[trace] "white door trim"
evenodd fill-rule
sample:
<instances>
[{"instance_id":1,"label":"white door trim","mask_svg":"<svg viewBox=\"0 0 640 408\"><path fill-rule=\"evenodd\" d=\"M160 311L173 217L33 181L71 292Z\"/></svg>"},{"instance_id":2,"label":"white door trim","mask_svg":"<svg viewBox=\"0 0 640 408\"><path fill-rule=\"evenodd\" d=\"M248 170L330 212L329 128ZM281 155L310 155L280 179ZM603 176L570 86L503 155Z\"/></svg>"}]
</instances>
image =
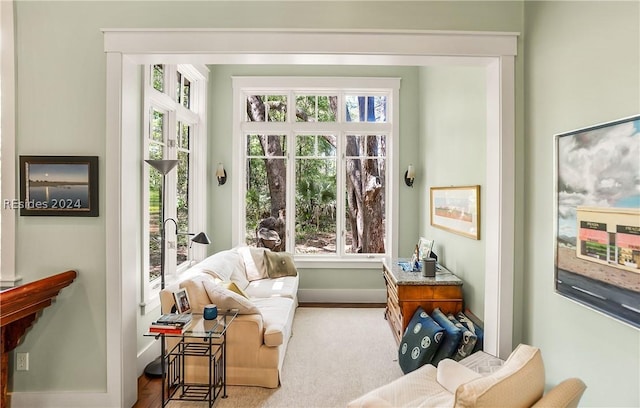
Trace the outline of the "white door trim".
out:
<instances>
[{"instance_id":1,"label":"white door trim","mask_svg":"<svg viewBox=\"0 0 640 408\"><path fill-rule=\"evenodd\" d=\"M134 137L137 111L124 109L127 80L136 75L136 65L147 62L225 64L367 64L426 66L439 64L480 65L487 67L487 197L486 229L485 351L502 356L511 350L513 319L515 172L515 57L517 49L517 33L478 33L462 32L359 30L342 31L294 30L148 30L104 29L107 58L107 148L106 169L107 189L106 230L107 248L107 313L109 324L107 344L107 370L109 401L118 401L117 406L130 406L136 401L136 314L138 309L131 288L135 288L137 277L131 271L136 270L137 234L127 234L128 225L136 225L134 214L129 214L124 201L127 193L137 194L134 181L141 170L139 161L126 152L138 151L133 145L139 141Z\"/></svg>"}]
</instances>

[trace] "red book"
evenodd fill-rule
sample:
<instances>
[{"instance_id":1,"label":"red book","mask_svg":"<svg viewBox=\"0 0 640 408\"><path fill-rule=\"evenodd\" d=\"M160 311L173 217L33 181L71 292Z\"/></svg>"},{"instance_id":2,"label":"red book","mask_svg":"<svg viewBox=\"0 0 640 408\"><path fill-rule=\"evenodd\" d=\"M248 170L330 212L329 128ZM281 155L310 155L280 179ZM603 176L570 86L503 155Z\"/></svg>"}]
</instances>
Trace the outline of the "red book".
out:
<instances>
[{"instance_id":1,"label":"red book","mask_svg":"<svg viewBox=\"0 0 640 408\"><path fill-rule=\"evenodd\" d=\"M153 327L153 326L149 328L149 332L153 333L168 334L182 334L184 330L181 328L171 328Z\"/></svg>"}]
</instances>

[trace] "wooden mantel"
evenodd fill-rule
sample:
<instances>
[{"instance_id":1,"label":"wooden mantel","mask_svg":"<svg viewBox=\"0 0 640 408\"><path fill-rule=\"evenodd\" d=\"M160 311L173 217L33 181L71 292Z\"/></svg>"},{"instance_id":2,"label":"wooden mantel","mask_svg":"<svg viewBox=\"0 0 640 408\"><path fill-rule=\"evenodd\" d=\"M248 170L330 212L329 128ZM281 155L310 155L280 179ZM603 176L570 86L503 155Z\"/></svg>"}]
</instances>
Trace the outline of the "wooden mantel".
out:
<instances>
[{"instance_id":1,"label":"wooden mantel","mask_svg":"<svg viewBox=\"0 0 640 408\"><path fill-rule=\"evenodd\" d=\"M1 363L1 394L0 407L8 407L7 393L9 352L13 350L19 343L26 331L36 319L39 312L51 304L61 289L71 284L77 276L77 271L71 270L0 292L0 341Z\"/></svg>"}]
</instances>

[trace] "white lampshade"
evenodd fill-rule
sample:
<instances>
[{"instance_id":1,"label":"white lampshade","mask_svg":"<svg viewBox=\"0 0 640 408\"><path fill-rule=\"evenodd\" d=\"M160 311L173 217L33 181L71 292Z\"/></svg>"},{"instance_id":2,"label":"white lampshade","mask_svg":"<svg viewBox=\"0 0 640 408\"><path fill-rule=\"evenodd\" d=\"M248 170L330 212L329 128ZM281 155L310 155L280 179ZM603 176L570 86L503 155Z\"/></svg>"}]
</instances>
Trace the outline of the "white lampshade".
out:
<instances>
[{"instance_id":1,"label":"white lampshade","mask_svg":"<svg viewBox=\"0 0 640 408\"><path fill-rule=\"evenodd\" d=\"M407 170L407 175L406 177L410 179L414 179L415 177L415 170L413 165L411 164L409 164Z\"/></svg>"},{"instance_id":2,"label":"white lampshade","mask_svg":"<svg viewBox=\"0 0 640 408\"><path fill-rule=\"evenodd\" d=\"M219 163L217 168L215 176L218 177L225 177L225 171L222 163Z\"/></svg>"}]
</instances>

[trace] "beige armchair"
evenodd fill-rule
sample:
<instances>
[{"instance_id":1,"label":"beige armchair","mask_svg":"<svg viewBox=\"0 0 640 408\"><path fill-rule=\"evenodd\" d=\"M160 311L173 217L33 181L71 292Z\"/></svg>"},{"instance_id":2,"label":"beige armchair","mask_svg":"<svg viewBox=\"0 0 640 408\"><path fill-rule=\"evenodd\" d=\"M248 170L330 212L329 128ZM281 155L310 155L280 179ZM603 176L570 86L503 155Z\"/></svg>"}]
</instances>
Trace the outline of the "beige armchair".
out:
<instances>
[{"instance_id":1,"label":"beige armchair","mask_svg":"<svg viewBox=\"0 0 640 408\"><path fill-rule=\"evenodd\" d=\"M500 369L488 375L484 376L450 359L441 361L437 368L428 364L390 383L372 391L349 403L347 408L384 407L454 407L458 408L469 407L551 407L555 408L576 407L586 387L581 380L574 378L563 381L543 396L545 379L541 354L538 348L521 344L512 353Z\"/></svg>"}]
</instances>

